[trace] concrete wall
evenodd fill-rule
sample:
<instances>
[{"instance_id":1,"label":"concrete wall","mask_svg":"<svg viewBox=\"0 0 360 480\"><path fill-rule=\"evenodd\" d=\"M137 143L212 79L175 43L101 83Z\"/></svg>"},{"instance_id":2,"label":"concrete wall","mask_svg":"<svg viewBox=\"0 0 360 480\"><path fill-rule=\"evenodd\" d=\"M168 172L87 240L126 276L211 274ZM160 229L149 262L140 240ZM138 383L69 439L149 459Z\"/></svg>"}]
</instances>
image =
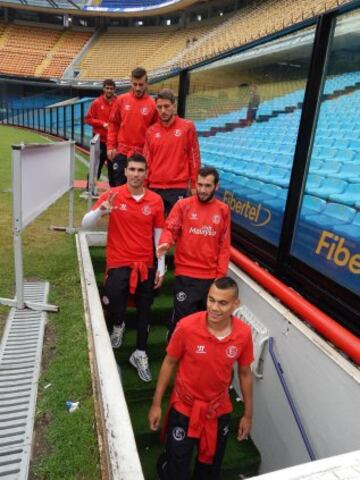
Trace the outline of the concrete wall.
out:
<instances>
[{"instance_id":1,"label":"concrete wall","mask_svg":"<svg viewBox=\"0 0 360 480\"><path fill-rule=\"evenodd\" d=\"M274 349L308 437L317 459L348 452L358 449L360 445L360 370L350 362L319 336L304 322L300 320L235 266L231 266L231 274L238 282L241 300L268 329L274 340ZM263 379L254 379L254 404L255 410L252 436L262 455L261 474L309 461L309 456L283 390L267 347L263 357L264 362Z\"/></svg>"}]
</instances>

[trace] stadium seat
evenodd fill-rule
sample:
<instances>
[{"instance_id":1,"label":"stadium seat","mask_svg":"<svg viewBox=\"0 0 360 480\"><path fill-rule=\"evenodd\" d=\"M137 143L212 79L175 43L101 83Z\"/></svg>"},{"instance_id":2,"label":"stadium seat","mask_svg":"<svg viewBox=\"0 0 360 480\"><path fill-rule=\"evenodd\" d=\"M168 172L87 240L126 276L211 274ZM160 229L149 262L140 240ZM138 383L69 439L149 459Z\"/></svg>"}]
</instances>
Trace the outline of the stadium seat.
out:
<instances>
[{"instance_id":1,"label":"stadium seat","mask_svg":"<svg viewBox=\"0 0 360 480\"><path fill-rule=\"evenodd\" d=\"M360 164L356 165L352 163L347 163L342 165L340 170L339 171L335 173L331 173L329 176L340 179L352 182L360 182Z\"/></svg>"},{"instance_id":2,"label":"stadium seat","mask_svg":"<svg viewBox=\"0 0 360 480\"><path fill-rule=\"evenodd\" d=\"M333 229L337 225L346 224L350 223L355 215L356 211L352 208L338 203L328 203L323 210L319 213L315 215L304 215L303 218L308 222L321 228L326 228Z\"/></svg>"},{"instance_id":3,"label":"stadium seat","mask_svg":"<svg viewBox=\"0 0 360 480\"><path fill-rule=\"evenodd\" d=\"M307 183L305 189L306 193L309 193L313 195L318 196L325 199L329 198L330 195L344 192L346 187L347 187L348 183L342 180L335 179L329 178L325 178L321 183L321 184L316 187L311 186Z\"/></svg>"},{"instance_id":4,"label":"stadium seat","mask_svg":"<svg viewBox=\"0 0 360 480\"><path fill-rule=\"evenodd\" d=\"M356 202L360 202L360 183L350 183L348 185L343 193L330 195L329 198L330 200L351 206L355 206Z\"/></svg>"},{"instance_id":5,"label":"stadium seat","mask_svg":"<svg viewBox=\"0 0 360 480\"><path fill-rule=\"evenodd\" d=\"M357 242L359 242L360 236L360 212L357 212L355 216L353 218L351 223L350 224L342 225L336 225L336 233L343 235L346 237L350 237L356 241Z\"/></svg>"}]
</instances>

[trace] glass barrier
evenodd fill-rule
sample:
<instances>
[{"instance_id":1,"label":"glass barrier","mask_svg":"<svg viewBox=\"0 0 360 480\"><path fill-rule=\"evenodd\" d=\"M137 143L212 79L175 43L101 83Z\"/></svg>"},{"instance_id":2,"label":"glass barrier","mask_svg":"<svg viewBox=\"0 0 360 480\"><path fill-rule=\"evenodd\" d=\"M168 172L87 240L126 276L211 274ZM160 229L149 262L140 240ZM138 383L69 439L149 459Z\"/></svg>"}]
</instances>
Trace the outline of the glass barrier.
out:
<instances>
[{"instance_id":1,"label":"glass barrier","mask_svg":"<svg viewBox=\"0 0 360 480\"><path fill-rule=\"evenodd\" d=\"M263 45L218 61L191 72L186 107L186 117L194 121L198 131L201 150L202 163L215 166L220 172L220 187L217 195L231 207L233 222L275 245L279 242L292 165L314 37L315 27L311 27Z\"/></svg>"},{"instance_id":2,"label":"glass barrier","mask_svg":"<svg viewBox=\"0 0 360 480\"><path fill-rule=\"evenodd\" d=\"M291 254L356 293L360 294L360 125L359 121L360 99L360 49L359 28L360 12L356 11L342 16L337 19L320 108L301 209L296 228Z\"/></svg>"}]
</instances>

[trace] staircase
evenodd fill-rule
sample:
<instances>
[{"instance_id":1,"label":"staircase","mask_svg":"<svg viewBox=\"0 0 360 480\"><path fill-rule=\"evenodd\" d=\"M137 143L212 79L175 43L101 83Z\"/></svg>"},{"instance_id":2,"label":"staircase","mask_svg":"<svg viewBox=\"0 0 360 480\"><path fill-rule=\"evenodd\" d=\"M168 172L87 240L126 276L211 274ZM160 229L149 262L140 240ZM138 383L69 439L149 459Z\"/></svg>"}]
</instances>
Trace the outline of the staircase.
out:
<instances>
[{"instance_id":1,"label":"staircase","mask_svg":"<svg viewBox=\"0 0 360 480\"><path fill-rule=\"evenodd\" d=\"M151 432L148 426L147 418L160 368L165 354L165 345L166 323L172 311L172 289L173 275L168 271L167 277L161 289L161 295L156 296L152 310L152 325L149 336L148 349L149 361L153 378L152 382L144 383L138 378L137 371L129 364L128 359L133 351L136 340L136 312L133 307L128 310L126 322L127 326L122 347L114 352L115 353L131 418L141 462L146 480L154 480L158 478L156 472L156 463L159 456L164 450L164 446L160 442L158 433ZM236 433L243 408L242 403L238 402L234 390L231 394L234 405L234 410L232 414L231 425L225 456L222 468L221 480L239 480L239 475L250 476L257 474L260 462L260 455L251 439L239 443L236 439ZM94 268L97 273L99 287L101 289L104 268L103 249L93 249L92 256ZM165 414L170 393L170 388L163 402L163 416Z\"/></svg>"}]
</instances>

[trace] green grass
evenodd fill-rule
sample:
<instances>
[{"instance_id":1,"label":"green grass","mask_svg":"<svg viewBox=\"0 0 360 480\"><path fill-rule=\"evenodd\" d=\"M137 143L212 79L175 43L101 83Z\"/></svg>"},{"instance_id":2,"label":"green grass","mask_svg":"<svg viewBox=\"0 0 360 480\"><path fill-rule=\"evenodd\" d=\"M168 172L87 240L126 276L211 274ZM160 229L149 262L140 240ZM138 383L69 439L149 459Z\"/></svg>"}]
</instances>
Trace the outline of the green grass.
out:
<instances>
[{"instance_id":1,"label":"green grass","mask_svg":"<svg viewBox=\"0 0 360 480\"><path fill-rule=\"evenodd\" d=\"M36 415L36 457L31 469L31 479L36 480L100 480L99 458L94 416L94 409L87 349L87 337L83 317L83 307L74 236L59 232L54 232L47 230L50 224L66 225L68 212L68 195L65 195L32 223L23 233L24 278L31 280L35 279L48 280L50 284L49 302L60 306L60 313L48 315L42 375L40 379ZM1 236L0 275L0 296L12 297L14 293L14 283L11 217L11 173L11 144L22 142L41 143L47 142L45 138L27 131L4 126L0 126L0 200L2 205L0 223ZM75 192L75 225L78 225L86 209L86 201L79 199L79 192ZM80 409L70 415L65 408L65 402L69 399L80 402ZM76 161L76 178L86 178L85 166ZM9 309L1 306L0 313L3 325ZM43 387L51 383L47 389Z\"/></svg>"}]
</instances>

